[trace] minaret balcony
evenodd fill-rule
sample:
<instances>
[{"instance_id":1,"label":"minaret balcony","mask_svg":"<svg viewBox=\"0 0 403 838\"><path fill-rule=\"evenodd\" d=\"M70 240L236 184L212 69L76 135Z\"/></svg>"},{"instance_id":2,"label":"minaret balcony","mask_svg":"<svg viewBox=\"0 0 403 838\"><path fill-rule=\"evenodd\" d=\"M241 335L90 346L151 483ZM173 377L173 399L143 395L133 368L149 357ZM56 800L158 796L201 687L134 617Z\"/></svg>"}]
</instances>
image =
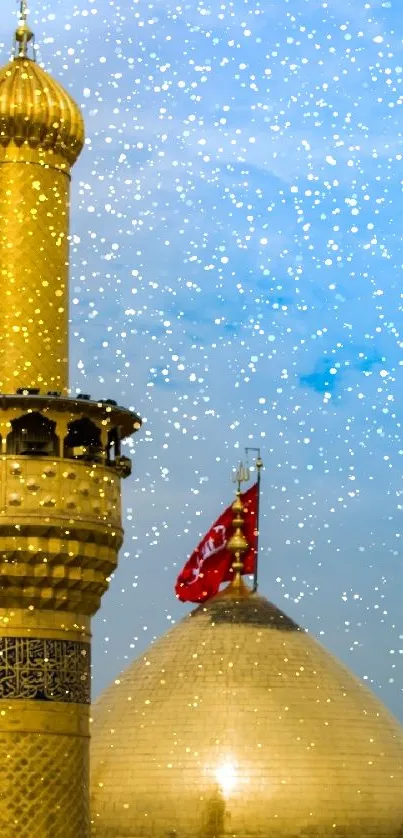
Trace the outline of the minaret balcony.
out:
<instances>
[{"instance_id":1,"label":"minaret balcony","mask_svg":"<svg viewBox=\"0 0 403 838\"><path fill-rule=\"evenodd\" d=\"M36 389L19 388L15 395L0 395L0 422L1 454L6 455L15 454L20 456L39 457L61 457L66 459L81 460L95 464L104 464L115 471L121 478L131 475L131 463L127 456L122 455L121 446L123 439L129 437L141 427L141 421L135 413L119 406L112 400L92 401L89 396L82 394L74 398L61 397L57 392L43 395Z\"/></svg>"},{"instance_id":2,"label":"minaret balcony","mask_svg":"<svg viewBox=\"0 0 403 838\"><path fill-rule=\"evenodd\" d=\"M120 481L131 472L131 460L121 454L121 441L141 425L136 415L110 403L47 396L18 394L14 396L0 396L0 428L2 452L0 456L0 607L22 607L74 611L87 615L95 613L117 564L118 551L123 541Z\"/></svg>"}]
</instances>

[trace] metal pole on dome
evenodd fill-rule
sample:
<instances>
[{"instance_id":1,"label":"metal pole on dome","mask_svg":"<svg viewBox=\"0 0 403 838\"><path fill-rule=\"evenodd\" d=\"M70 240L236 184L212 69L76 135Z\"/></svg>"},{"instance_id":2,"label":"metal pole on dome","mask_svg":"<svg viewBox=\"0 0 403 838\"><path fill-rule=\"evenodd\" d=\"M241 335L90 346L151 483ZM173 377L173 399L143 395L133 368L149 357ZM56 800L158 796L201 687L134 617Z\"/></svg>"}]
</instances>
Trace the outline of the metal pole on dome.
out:
<instances>
[{"instance_id":1,"label":"metal pole on dome","mask_svg":"<svg viewBox=\"0 0 403 838\"><path fill-rule=\"evenodd\" d=\"M256 458L255 465L257 472L257 497L256 520L256 551L254 572L253 591L256 592L258 588L258 570L259 548L259 523L260 501L260 487L261 471L263 467L263 462L260 453L260 448L247 447L245 450L246 458L249 452L253 452L257 455Z\"/></svg>"}]
</instances>

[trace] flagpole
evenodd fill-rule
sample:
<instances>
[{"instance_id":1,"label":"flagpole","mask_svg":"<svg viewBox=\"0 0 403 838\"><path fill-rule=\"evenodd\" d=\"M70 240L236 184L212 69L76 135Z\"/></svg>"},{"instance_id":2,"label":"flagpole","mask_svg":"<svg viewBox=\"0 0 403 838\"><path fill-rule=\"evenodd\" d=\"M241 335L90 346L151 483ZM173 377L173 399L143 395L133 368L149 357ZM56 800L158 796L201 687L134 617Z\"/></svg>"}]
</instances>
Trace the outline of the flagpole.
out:
<instances>
[{"instance_id":1,"label":"flagpole","mask_svg":"<svg viewBox=\"0 0 403 838\"><path fill-rule=\"evenodd\" d=\"M263 467L263 462L260 455L260 448L245 448L245 453L252 451L257 454L255 465L257 470L257 494L256 517L256 550L253 585L253 592L256 592L258 588L258 570L259 548L259 524L260 502L260 493L261 471Z\"/></svg>"}]
</instances>

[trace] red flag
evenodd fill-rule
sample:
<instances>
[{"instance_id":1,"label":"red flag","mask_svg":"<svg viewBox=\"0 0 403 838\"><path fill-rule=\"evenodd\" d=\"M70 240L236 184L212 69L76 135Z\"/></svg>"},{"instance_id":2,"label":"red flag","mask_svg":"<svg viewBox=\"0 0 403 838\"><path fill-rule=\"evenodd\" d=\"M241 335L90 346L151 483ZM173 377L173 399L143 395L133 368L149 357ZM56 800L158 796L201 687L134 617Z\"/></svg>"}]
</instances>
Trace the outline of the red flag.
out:
<instances>
[{"instance_id":1,"label":"red flag","mask_svg":"<svg viewBox=\"0 0 403 838\"><path fill-rule=\"evenodd\" d=\"M233 576L232 564L234 560L233 554L227 549L226 545L234 530L233 525L233 512L231 503L215 522L189 558L177 579L175 587L176 596L182 601L197 602L203 602L212 597L217 593L222 582L231 580ZM244 523L243 532L250 548L242 555L243 568L242 574L253 574L255 569L257 542L257 516L258 485L256 483L240 496L244 509Z\"/></svg>"}]
</instances>

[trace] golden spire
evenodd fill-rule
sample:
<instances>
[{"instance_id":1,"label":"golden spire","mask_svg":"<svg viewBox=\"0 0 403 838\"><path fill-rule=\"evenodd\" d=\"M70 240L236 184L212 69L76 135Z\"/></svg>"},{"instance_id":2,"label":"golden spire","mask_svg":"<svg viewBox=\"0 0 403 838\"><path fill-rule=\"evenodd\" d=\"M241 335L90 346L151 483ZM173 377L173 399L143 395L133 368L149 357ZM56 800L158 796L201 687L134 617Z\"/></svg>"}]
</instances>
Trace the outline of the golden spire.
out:
<instances>
[{"instance_id":1,"label":"golden spire","mask_svg":"<svg viewBox=\"0 0 403 838\"><path fill-rule=\"evenodd\" d=\"M31 30L27 22L28 16L27 0L20 0L20 15L19 24L15 32L14 41L14 58L28 58L28 43L32 40L34 43L34 34ZM33 51L33 59L35 57Z\"/></svg>"},{"instance_id":2,"label":"golden spire","mask_svg":"<svg viewBox=\"0 0 403 838\"><path fill-rule=\"evenodd\" d=\"M244 526L243 507L241 499L241 484L249 479L249 469L245 468L241 462L234 476L234 480L237 484L236 499L232 505L232 509L234 514L233 520L234 532L227 544L227 549L234 554L234 560L232 565L234 572L234 577L232 582L232 586L240 587L242 583L242 575L243 565L242 556L248 549L249 545L242 531Z\"/></svg>"}]
</instances>

